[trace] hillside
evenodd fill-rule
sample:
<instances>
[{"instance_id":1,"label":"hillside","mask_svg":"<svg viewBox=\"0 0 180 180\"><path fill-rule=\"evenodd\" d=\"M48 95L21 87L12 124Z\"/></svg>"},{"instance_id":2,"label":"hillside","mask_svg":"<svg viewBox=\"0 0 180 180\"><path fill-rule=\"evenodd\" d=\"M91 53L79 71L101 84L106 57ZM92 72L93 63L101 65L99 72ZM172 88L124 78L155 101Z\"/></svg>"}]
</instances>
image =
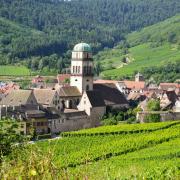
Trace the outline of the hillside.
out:
<instances>
[{"instance_id":1,"label":"hillside","mask_svg":"<svg viewBox=\"0 0 180 180\"><path fill-rule=\"evenodd\" d=\"M179 166L180 132L179 121L171 122L127 125L107 126L90 129L64 133L62 138L58 140L54 140L39 142L34 145L30 145L23 150L22 149L14 151L10 158L9 158L4 162L1 170L2 174L2 178L12 179L14 177L22 178L23 177L34 179L38 178L43 179L178 179L179 175Z\"/></svg>"},{"instance_id":2,"label":"hillside","mask_svg":"<svg viewBox=\"0 0 180 180\"><path fill-rule=\"evenodd\" d=\"M177 15L164 21L151 26L145 28L137 32L134 32L126 36L127 40L118 46L113 49L108 49L99 53L95 58L98 60L99 59L105 71L102 72L102 76L109 78L120 78L124 76L130 76L134 74L134 72L141 71L146 67L158 66L162 66L168 63L177 62L175 61L180 61L180 15Z\"/></svg>"},{"instance_id":3,"label":"hillside","mask_svg":"<svg viewBox=\"0 0 180 180\"><path fill-rule=\"evenodd\" d=\"M121 41L125 39L125 35L128 33L156 23L171 17L180 11L180 2L177 0L127 0L105 0L74 0L70 1L48 0L7 0L9 1L1 0L0 15L1 19L0 24L3 28L0 29L0 40L1 38L0 45L1 49L0 54L0 64L8 64L16 62L23 64L34 71L50 71L57 72L57 69L61 71L70 64L70 51L74 44L83 41L91 44L95 53L96 53L106 47L111 48ZM11 42L11 37L15 27L11 25L15 23L22 27L24 29L14 33L16 37ZM4 23L9 24L5 26L5 32L4 29ZM34 32L27 33L32 30Z\"/></svg>"},{"instance_id":4,"label":"hillside","mask_svg":"<svg viewBox=\"0 0 180 180\"><path fill-rule=\"evenodd\" d=\"M29 28L9 20L0 17L0 47L1 51L0 55L4 57L11 57L6 59L8 60L12 60L12 57L17 57L15 56L22 57L26 57L31 54L33 54L33 52L38 46L42 46L43 44L42 40L43 41L46 41L46 38L44 33L40 31ZM0 63L2 64L10 63L12 62L6 62L5 60L1 59ZM34 41L38 42L37 43L35 46Z\"/></svg>"}]
</instances>

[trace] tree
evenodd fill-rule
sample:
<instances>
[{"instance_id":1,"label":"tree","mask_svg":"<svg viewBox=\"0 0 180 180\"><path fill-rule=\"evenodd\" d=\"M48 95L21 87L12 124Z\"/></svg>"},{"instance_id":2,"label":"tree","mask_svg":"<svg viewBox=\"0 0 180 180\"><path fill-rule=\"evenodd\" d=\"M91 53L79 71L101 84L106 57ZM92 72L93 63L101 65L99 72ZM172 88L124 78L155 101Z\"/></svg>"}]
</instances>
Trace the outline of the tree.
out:
<instances>
[{"instance_id":1,"label":"tree","mask_svg":"<svg viewBox=\"0 0 180 180\"><path fill-rule=\"evenodd\" d=\"M16 121L12 120L0 120L0 160L1 162L1 157L7 155L11 153L14 147L15 143L21 143L25 140L24 136L21 135L18 129L18 123Z\"/></svg>"},{"instance_id":2,"label":"tree","mask_svg":"<svg viewBox=\"0 0 180 180\"><path fill-rule=\"evenodd\" d=\"M62 58L59 58L57 62L57 68L59 73L62 73L62 71L65 66Z\"/></svg>"},{"instance_id":3,"label":"tree","mask_svg":"<svg viewBox=\"0 0 180 180\"><path fill-rule=\"evenodd\" d=\"M97 76L99 76L100 72L101 74L102 68L100 62L98 62L95 64L95 68L94 69Z\"/></svg>"},{"instance_id":4,"label":"tree","mask_svg":"<svg viewBox=\"0 0 180 180\"><path fill-rule=\"evenodd\" d=\"M147 105L148 110L151 111L159 111L160 109L160 101L159 100L155 100L153 99L149 101ZM160 114L156 113L153 113L149 112L151 113L146 116L146 121L149 122L159 122L161 117Z\"/></svg>"},{"instance_id":5,"label":"tree","mask_svg":"<svg viewBox=\"0 0 180 180\"><path fill-rule=\"evenodd\" d=\"M160 109L160 101L159 100L155 100L153 99L149 101L147 105L148 110L151 111L159 111Z\"/></svg>"}]
</instances>

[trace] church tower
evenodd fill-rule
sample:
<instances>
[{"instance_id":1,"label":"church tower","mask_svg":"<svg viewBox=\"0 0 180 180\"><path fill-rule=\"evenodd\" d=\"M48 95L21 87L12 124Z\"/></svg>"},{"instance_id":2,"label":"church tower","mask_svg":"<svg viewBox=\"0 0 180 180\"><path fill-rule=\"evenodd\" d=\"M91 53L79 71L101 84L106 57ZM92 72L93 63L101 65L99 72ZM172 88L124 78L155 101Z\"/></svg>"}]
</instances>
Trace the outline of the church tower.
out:
<instances>
[{"instance_id":1,"label":"church tower","mask_svg":"<svg viewBox=\"0 0 180 180\"><path fill-rule=\"evenodd\" d=\"M75 46L72 52L71 68L71 72L70 85L72 86L76 86L82 94L85 91L93 90L93 66L92 51L90 45L89 45L85 43L80 43L76 45Z\"/></svg>"}]
</instances>

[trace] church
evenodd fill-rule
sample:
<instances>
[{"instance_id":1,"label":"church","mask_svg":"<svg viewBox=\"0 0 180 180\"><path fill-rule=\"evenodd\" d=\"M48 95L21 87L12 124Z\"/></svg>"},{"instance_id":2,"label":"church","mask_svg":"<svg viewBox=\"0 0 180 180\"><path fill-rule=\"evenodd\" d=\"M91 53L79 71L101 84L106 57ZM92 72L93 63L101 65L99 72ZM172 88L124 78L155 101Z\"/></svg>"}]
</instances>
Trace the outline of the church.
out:
<instances>
[{"instance_id":1,"label":"church","mask_svg":"<svg viewBox=\"0 0 180 180\"><path fill-rule=\"evenodd\" d=\"M71 65L70 86L60 86L56 89L60 98L60 109L61 113L60 114L61 120L51 119L51 132L58 132L74 130L85 128L95 127L100 125L100 121L106 113L107 109L111 108L112 109L119 109L128 108L128 103L125 97L118 89L115 84L110 83L104 84L94 83L93 76L94 78L93 71L94 67L93 66L93 61L92 50L89 44L83 43L78 43L73 49L72 54Z\"/></svg>"}]
</instances>

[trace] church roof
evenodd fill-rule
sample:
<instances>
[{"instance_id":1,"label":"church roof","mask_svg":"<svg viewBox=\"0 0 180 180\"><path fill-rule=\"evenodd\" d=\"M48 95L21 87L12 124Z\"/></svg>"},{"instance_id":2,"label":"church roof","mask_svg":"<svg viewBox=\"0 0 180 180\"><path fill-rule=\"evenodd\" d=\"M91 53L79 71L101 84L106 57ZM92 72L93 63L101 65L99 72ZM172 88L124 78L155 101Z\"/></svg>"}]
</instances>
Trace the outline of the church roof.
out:
<instances>
[{"instance_id":1,"label":"church roof","mask_svg":"<svg viewBox=\"0 0 180 180\"><path fill-rule=\"evenodd\" d=\"M74 47L73 51L82 52L91 52L92 50L91 51L91 46L89 44L83 43L78 43L80 44L76 44Z\"/></svg>"},{"instance_id":2,"label":"church roof","mask_svg":"<svg viewBox=\"0 0 180 180\"><path fill-rule=\"evenodd\" d=\"M87 91L86 93L93 108L94 107L101 107L105 106L105 103L101 95L101 92L99 91Z\"/></svg>"},{"instance_id":3,"label":"church roof","mask_svg":"<svg viewBox=\"0 0 180 180\"><path fill-rule=\"evenodd\" d=\"M81 94L78 89L77 87L73 86L64 86L66 87L61 87L58 93L59 93L60 97L77 97L81 96Z\"/></svg>"},{"instance_id":4,"label":"church roof","mask_svg":"<svg viewBox=\"0 0 180 180\"><path fill-rule=\"evenodd\" d=\"M123 104L127 105L128 104L127 100L123 94L117 89L116 85L112 83L107 83L109 84L94 84L94 90L97 90L101 92L101 95L104 100L105 104L108 105Z\"/></svg>"}]
</instances>

